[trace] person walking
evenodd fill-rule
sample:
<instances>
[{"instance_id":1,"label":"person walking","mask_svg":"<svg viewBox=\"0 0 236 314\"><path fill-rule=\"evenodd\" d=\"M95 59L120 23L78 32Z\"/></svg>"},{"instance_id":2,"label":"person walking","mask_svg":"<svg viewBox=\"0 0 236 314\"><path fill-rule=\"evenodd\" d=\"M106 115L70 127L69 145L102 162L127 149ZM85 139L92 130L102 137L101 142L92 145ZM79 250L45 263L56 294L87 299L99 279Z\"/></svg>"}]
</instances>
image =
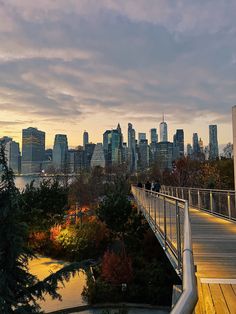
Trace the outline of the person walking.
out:
<instances>
[{"instance_id":1,"label":"person walking","mask_svg":"<svg viewBox=\"0 0 236 314\"><path fill-rule=\"evenodd\" d=\"M154 191L159 193L161 188L160 182L157 180L154 184Z\"/></svg>"},{"instance_id":2,"label":"person walking","mask_svg":"<svg viewBox=\"0 0 236 314\"><path fill-rule=\"evenodd\" d=\"M147 190L151 190L151 184L149 180L148 179L145 185L145 189Z\"/></svg>"}]
</instances>

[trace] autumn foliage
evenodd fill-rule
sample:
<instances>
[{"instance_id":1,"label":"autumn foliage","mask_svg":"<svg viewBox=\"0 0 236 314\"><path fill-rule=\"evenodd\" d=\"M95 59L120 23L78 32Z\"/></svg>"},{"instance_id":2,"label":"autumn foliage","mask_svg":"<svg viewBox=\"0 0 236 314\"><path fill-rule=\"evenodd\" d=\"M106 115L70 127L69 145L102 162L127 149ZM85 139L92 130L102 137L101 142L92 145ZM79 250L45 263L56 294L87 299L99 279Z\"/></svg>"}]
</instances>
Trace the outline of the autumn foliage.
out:
<instances>
[{"instance_id":1,"label":"autumn foliage","mask_svg":"<svg viewBox=\"0 0 236 314\"><path fill-rule=\"evenodd\" d=\"M107 251L104 255L102 263L102 276L104 280L112 284L116 284L129 283L133 278L133 274L132 263L131 259L124 251L120 254L119 255L113 252Z\"/></svg>"}]
</instances>

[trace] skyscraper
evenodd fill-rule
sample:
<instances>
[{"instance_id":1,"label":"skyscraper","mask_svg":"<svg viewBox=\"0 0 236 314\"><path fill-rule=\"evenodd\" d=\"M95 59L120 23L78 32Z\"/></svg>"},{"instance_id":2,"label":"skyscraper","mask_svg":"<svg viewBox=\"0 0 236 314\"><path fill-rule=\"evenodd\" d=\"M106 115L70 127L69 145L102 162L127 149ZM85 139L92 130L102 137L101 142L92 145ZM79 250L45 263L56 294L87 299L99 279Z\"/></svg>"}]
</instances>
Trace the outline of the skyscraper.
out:
<instances>
[{"instance_id":1,"label":"skyscraper","mask_svg":"<svg viewBox=\"0 0 236 314\"><path fill-rule=\"evenodd\" d=\"M190 157L192 156L193 152L192 145L188 143L187 146L187 156Z\"/></svg>"},{"instance_id":2,"label":"skyscraper","mask_svg":"<svg viewBox=\"0 0 236 314\"><path fill-rule=\"evenodd\" d=\"M157 129L156 128L152 128L151 130L150 128L150 143L157 143L158 141Z\"/></svg>"},{"instance_id":3,"label":"skyscraper","mask_svg":"<svg viewBox=\"0 0 236 314\"><path fill-rule=\"evenodd\" d=\"M168 135L167 124L164 120L164 114L163 116L163 120L160 124L160 142L167 142L168 140Z\"/></svg>"},{"instance_id":4,"label":"skyscraper","mask_svg":"<svg viewBox=\"0 0 236 314\"><path fill-rule=\"evenodd\" d=\"M129 168L131 173L135 172L137 168L137 164L136 147L135 130L134 131L133 127L131 123L128 123L128 146L129 164Z\"/></svg>"},{"instance_id":5,"label":"skyscraper","mask_svg":"<svg viewBox=\"0 0 236 314\"><path fill-rule=\"evenodd\" d=\"M195 156L195 157L200 153L200 149L199 144L198 135L197 133L193 133L193 147L192 145L193 149L193 153Z\"/></svg>"},{"instance_id":6,"label":"skyscraper","mask_svg":"<svg viewBox=\"0 0 236 314\"><path fill-rule=\"evenodd\" d=\"M14 172L15 174L19 174L20 172L20 154L19 143L18 143L14 141L8 141L6 144L5 148L5 152L7 160L7 164L9 168L11 168Z\"/></svg>"},{"instance_id":7,"label":"skyscraper","mask_svg":"<svg viewBox=\"0 0 236 314\"><path fill-rule=\"evenodd\" d=\"M97 143L95 147L91 161L91 167L94 167L99 166L103 168L105 168L105 159L103 147L102 143Z\"/></svg>"},{"instance_id":8,"label":"skyscraper","mask_svg":"<svg viewBox=\"0 0 236 314\"><path fill-rule=\"evenodd\" d=\"M139 141L138 150L138 165L141 170L147 169L147 168L149 165L149 151L148 140L146 139L142 139Z\"/></svg>"},{"instance_id":9,"label":"skyscraper","mask_svg":"<svg viewBox=\"0 0 236 314\"><path fill-rule=\"evenodd\" d=\"M84 158L84 160L85 168L88 169L91 167L91 161L94 150L96 145L93 143L89 143L85 145Z\"/></svg>"},{"instance_id":10,"label":"skyscraper","mask_svg":"<svg viewBox=\"0 0 236 314\"><path fill-rule=\"evenodd\" d=\"M173 148L175 152L175 159L182 158L184 155L184 133L183 129L177 129L173 139Z\"/></svg>"},{"instance_id":11,"label":"skyscraper","mask_svg":"<svg viewBox=\"0 0 236 314\"><path fill-rule=\"evenodd\" d=\"M164 141L166 142L161 142L157 143L157 159L159 166L159 167L162 171L166 169L170 169L172 168L173 154L173 143Z\"/></svg>"},{"instance_id":12,"label":"skyscraper","mask_svg":"<svg viewBox=\"0 0 236 314\"><path fill-rule=\"evenodd\" d=\"M138 133L138 141L140 142L142 140L146 140L146 133Z\"/></svg>"},{"instance_id":13,"label":"skyscraper","mask_svg":"<svg viewBox=\"0 0 236 314\"><path fill-rule=\"evenodd\" d=\"M36 128L28 127L30 128L24 129L22 131L22 174L26 174L41 173L42 163L45 157L45 132L40 131Z\"/></svg>"},{"instance_id":14,"label":"skyscraper","mask_svg":"<svg viewBox=\"0 0 236 314\"><path fill-rule=\"evenodd\" d=\"M217 135L217 125L209 125L209 158L210 160L214 160L218 158L219 156L218 140Z\"/></svg>"},{"instance_id":15,"label":"skyscraper","mask_svg":"<svg viewBox=\"0 0 236 314\"><path fill-rule=\"evenodd\" d=\"M85 150L85 145L89 143L89 135L87 131L84 131L83 136L83 147Z\"/></svg>"},{"instance_id":16,"label":"skyscraper","mask_svg":"<svg viewBox=\"0 0 236 314\"><path fill-rule=\"evenodd\" d=\"M64 173L68 171L70 169L67 169L68 157L68 145L67 136L63 134L56 134L55 137L53 149L53 165L56 171Z\"/></svg>"}]
</instances>

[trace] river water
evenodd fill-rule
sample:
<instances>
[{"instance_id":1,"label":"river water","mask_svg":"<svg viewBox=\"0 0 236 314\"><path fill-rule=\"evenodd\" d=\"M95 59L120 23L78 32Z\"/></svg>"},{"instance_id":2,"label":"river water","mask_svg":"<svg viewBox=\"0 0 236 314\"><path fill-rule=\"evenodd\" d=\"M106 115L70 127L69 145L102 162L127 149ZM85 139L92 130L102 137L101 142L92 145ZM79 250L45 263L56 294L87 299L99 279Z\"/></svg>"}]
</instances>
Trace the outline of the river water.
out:
<instances>
[{"instance_id":1,"label":"river water","mask_svg":"<svg viewBox=\"0 0 236 314\"><path fill-rule=\"evenodd\" d=\"M88 304L83 300L81 294L86 283L86 275L82 270L73 278L71 278L69 282L65 282L64 285L59 285L59 292L63 300L52 300L50 296L48 295L45 296L45 301L40 301L39 304L42 310L46 313L62 310L67 308L71 308L80 306ZM33 274L37 276L41 281L52 273L50 272L55 272L62 268L66 263L62 261L53 259L46 257L40 256L36 258L29 262L29 271ZM155 309L134 309L130 308L127 314L165 314L169 312ZM100 314L104 313L102 309L93 309L77 312L73 312L73 314ZM110 313L117 313L117 310L111 310Z\"/></svg>"},{"instance_id":2,"label":"river water","mask_svg":"<svg viewBox=\"0 0 236 314\"><path fill-rule=\"evenodd\" d=\"M45 301L40 301L39 303L41 307L46 313L49 312L67 308L76 307L87 304L83 300L81 295L83 288L86 284L86 276L84 272L80 271L78 275L70 279L70 281L64 283L64 288L60 283L58 291L62 298L62 301L58 300L52 300L50 296L48 295L45 296ZM66 263L62 261L56 260L49 258L41 256L29 262L29 271L36 276L41 280L49 276L51 272L55 272L62 268Z\"/></svg>"},{"instance_id":3,"label":"river water","mask_svg":"<svg viewBox=\"0 0 236 314\"><path fill-rule=\"evenodd\" d=\"M38 185L40 181L41 179L42 181L42 177L36 176L18 176L16 177L15 178L15 184L18 189L23 190L25 188L26 184L28 184L33 180L34 180L36 185Z\"/></svg>"}]
</instances>

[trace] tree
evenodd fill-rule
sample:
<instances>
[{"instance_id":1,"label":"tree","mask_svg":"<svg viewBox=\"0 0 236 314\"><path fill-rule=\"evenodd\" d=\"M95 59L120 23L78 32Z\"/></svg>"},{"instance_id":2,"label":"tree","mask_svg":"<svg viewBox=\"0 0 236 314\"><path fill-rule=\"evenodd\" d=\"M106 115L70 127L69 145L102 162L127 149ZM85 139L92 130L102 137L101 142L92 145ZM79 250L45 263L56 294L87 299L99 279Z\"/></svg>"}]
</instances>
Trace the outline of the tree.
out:
<instances>
[{"instance_id":1,"label":"tree","mask_svg":"<svg viewBox=\"0 0 236 314\"><path fill-rule=\"evenodd\" d=\"M49 276L42 281L40 281L28 271L28 260L34 256L27 246L27 236L28 238L27 225L20 221L20 211L18 202L19 196L19 192L15 186L14 181L14 176L12 170L7 167L7 163L3 146L0 144L0 165L2 172L0 183L0 312L5 314L16 313L24 314L31 313L39 313L40 309L37 303L38 299L43 299L43 294L48 293L54 298L59 298L60 296L57 292L58 282L65 280L69 280L71 275L74 275L79 268L87 268L92 261L85 261L82 263L75 263L68 266Z\"/></svg>"},{"instance_id":2,"label":"tree","mask_svg":"<svg viewBox=\"0 0 236 314\"><path fill-rule=\"evenodd\" d=\"M122 187L117 184L109 191L100 204L96 211L97 216L101 221L105 222L110 230L116 233L123 233L125 229L125 225L130 217L132 211L132 207L130 202L127 196L124 192Z\"/></svg>"},{"instance_id":3,"label":"tree","mask_svg":"<svg viewBox=\"0 0 236 314\"><path fill-rule=\"evenodd\" d=\"M130 257L125 253L124 249L120 255L119 255L109 251L105 252L102 263L102 277L107 281L110 283L115 284L129 283L132 280L133 276L132 262Z\"/></svg>"},{"instance_id":4,"label":"tree","mask_svg":"<svg viewBox=\"0 0 236 314\"><path fill-rule=\"evenodd\" d=\"M62 222L64 218L65 211L67 204L67 189L60 185L58 179L50 180L43 180L37 188L34 184L34 181L27 185L25 189L21 194L20 205L21 210L22 220L26 222L32 231L44 230L48 230L54 225Z\"/></svg>"}]
</instances>

